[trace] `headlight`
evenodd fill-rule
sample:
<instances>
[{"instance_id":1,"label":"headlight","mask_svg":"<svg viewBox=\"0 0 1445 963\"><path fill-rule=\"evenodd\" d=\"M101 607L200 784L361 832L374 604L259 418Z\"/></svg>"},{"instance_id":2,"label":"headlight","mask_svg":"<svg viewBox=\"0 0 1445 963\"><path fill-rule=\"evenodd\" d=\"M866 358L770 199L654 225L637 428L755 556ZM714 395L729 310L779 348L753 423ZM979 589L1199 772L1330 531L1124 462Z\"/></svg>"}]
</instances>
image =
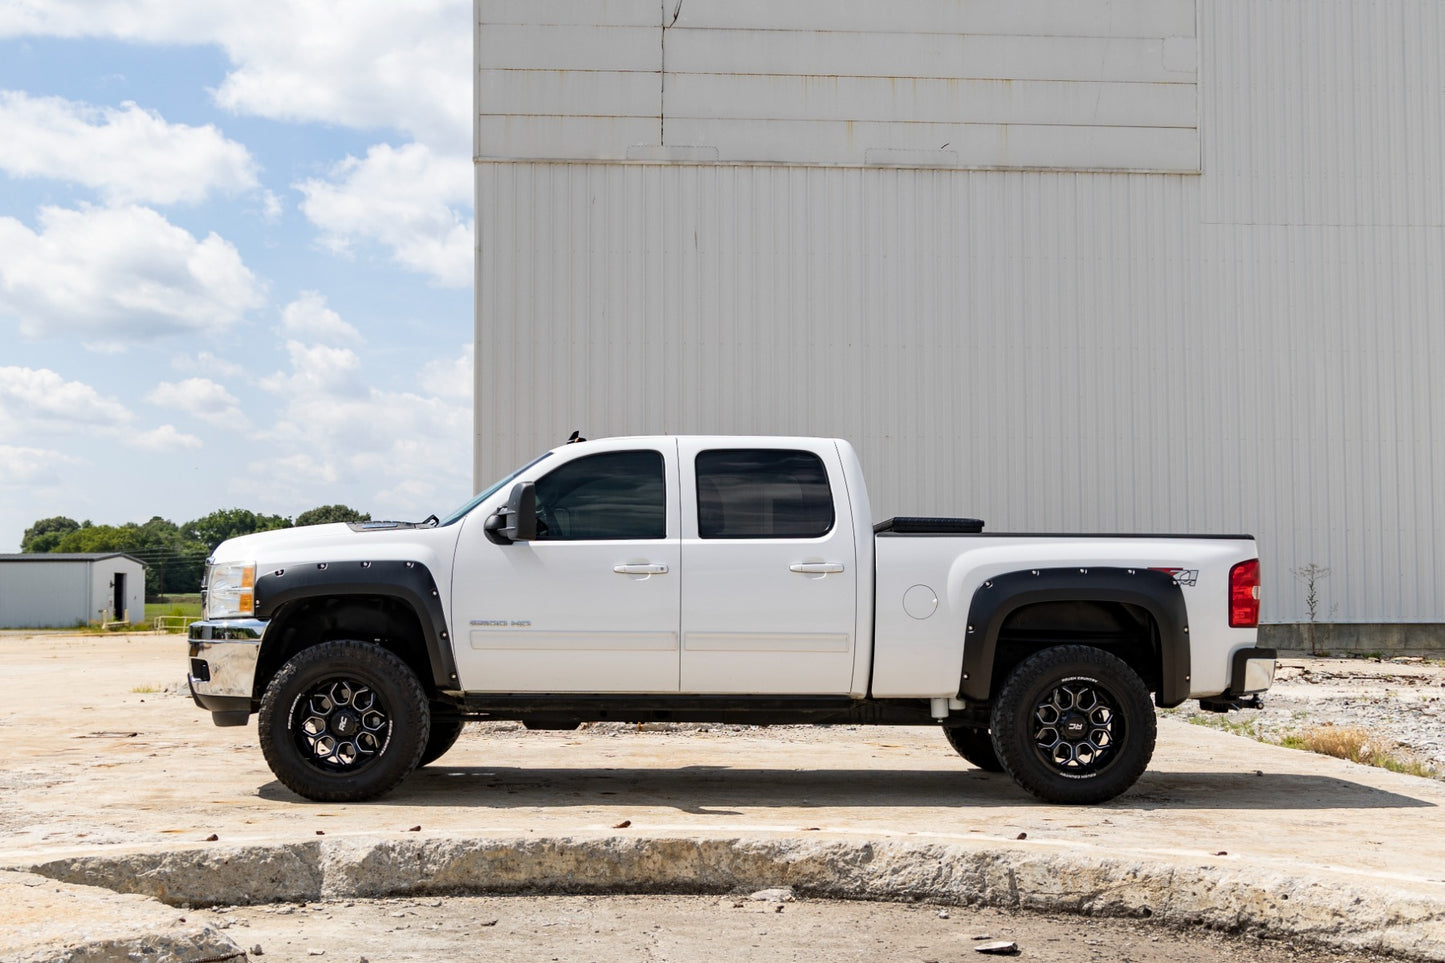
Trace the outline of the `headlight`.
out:
<instances>
[{"instance_id":1,"label":"headlight","mask_svg":"<svg viewBox=\"0 0 1445 963\"><path fill-rule=\"evenodd\" d=\"M242 563L222 563L209 566L207 571L204 615L205 619L248 617L254 616L255 562Z\"/></svg>"}]
</instances>

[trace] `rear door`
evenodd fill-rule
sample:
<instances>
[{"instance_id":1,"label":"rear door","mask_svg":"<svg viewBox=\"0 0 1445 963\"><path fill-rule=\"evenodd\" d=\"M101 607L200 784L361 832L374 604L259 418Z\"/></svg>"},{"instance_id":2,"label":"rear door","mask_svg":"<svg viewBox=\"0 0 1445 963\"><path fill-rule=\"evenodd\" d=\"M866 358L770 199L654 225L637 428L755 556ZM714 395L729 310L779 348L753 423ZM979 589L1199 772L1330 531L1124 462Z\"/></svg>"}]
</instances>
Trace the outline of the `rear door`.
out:
<instances>
[{"instance_id":1,"label":"rear door","mask_svg":"<svg viewBox=\"0 0 1445 963\"><path fill-rule=\"evenodd\" d=\"M686 573L682 609L681 692L688 693L782 694L847 694L852 686L858 583L855 537L838 452L832 443L807 439L682 439L679 448L683 511L682 555Z\"/></svg>"}]
</instances>

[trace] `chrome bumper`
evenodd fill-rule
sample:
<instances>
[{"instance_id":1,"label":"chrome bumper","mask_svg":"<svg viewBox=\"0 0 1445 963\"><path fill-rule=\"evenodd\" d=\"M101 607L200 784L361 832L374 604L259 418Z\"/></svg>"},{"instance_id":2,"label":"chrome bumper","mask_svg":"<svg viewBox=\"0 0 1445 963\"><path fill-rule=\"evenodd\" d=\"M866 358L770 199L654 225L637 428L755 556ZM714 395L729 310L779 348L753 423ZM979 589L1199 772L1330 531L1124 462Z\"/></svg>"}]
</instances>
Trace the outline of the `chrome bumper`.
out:
<instances>
[{"instance_id":1,"label":"chrome bumper","mask_svg":"<svg viewBox=\"0 0 1445 963\"><path fill-rule=\"evenodd\" d=\"M197 706L210 710L217 725L244 725L249 717L253 699L257 664L267 622L259 620L227 620L192 623L188 629L189 651L189 687Z\"/></svg>"}]
</instances>

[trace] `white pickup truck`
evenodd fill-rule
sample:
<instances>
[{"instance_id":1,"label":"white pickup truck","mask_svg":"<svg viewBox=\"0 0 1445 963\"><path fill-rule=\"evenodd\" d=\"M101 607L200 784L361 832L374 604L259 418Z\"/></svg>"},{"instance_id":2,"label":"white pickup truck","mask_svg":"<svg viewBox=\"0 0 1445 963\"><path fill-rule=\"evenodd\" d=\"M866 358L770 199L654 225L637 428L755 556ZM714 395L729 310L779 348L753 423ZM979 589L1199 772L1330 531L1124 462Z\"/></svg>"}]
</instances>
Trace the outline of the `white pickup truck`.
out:
<instances>
[{"instance_id":1,"label":"white pickup truck","mask_svg":"<svg viewBox=\"0 0 1445 963\"><path fill-rule=\"evenodd\" d=\"M586 721L937 725L966 761L1001 772L1046 802L1091 803L1113 798L1136 782L1153 755L1155 710L1194 699L1219 712L1256 698L1274 679L1275 651L1256 647L1260 565L1251 536L998 534L972 519L896 518L874 525L860 463L851 444L837 439L667 436L610 439L564 445L528 463L441 520L326 525L248 535L220 544L207 565L204 620L189 626L191 692L219 725L243 725L257 712L262 751L278 780L305 798L324 801L363 800L381 795L452 747L467 720L521 720L530 728L573 728Z\"/></svg>"}]
</instances>

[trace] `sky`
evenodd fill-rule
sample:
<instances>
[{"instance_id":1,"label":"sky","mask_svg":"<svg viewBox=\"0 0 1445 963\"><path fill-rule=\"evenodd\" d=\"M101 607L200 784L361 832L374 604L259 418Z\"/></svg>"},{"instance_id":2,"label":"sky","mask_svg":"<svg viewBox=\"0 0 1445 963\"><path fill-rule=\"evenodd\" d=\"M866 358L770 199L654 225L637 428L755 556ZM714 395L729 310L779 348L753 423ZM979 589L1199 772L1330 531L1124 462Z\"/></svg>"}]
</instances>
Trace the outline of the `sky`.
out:
<instances>
[{"instance_id":1,"label":"sky","mask_svg":"<svg viewBox=\"0 0 1445 963\"><path fill-rule=\"evenodd\" d=\"M115 525L162 516L180 524L224 507L293 516L318 505L343 503L379 518L419 519L462 503L471 492L473 212L471 0L0 0L0 552L18 551L24 528L54 514Z\"/></svg>"}]
</instances>

